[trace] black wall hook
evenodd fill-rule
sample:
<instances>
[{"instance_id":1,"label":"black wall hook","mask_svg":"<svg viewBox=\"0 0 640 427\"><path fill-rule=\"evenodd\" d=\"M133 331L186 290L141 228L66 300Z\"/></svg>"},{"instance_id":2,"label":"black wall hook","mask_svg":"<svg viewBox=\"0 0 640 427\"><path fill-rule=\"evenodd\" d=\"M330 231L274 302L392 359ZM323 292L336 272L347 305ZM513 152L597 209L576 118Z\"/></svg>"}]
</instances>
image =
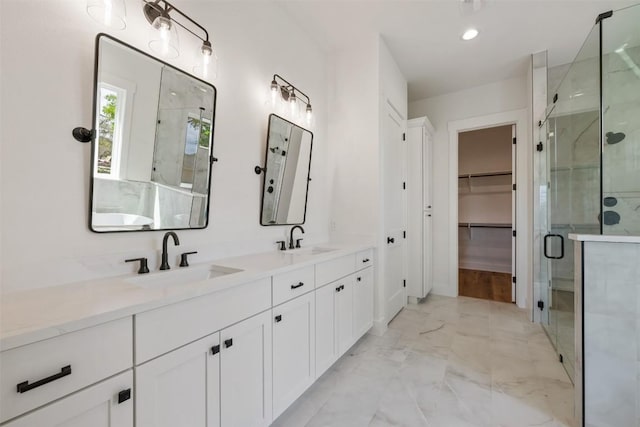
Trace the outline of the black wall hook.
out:
<instances>
[{"instance_id":1,"label":"black wall hook","mask_svg":"<svg viewBox=\"0 0 640 427\"><path fill-rule=\"evenodd\" d=\"M83 127L77 127L73 129L72 134L74 138L78 141L82 143L86 143L90 142L94 139L95 135L95 131L94 130L90 130Z\"/></svg>"},{"instance_id":2,"label":"black wall hook","mask_svg":"<svg viewBox=\"0 0 640 427\"><path fill-rule=\"evenodd\" d=\"M254 170L257 175L259 175L263 172L266 172L266 167L256 166L255 166Z\"/></svg>"}]
</instances>

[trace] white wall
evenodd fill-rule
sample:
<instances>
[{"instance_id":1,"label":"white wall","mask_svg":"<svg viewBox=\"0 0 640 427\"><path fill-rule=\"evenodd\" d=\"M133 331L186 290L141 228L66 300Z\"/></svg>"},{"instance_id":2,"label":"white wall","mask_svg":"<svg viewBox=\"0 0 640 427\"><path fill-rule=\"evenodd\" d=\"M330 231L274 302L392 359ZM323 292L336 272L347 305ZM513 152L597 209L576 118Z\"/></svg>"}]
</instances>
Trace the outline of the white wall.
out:
<instances>
[{"instance_id":1,"label":"white wall","mask_svg":"<svg viewBox=\"0 0 640 427\"><path fill-rule=\"evenodd\" d=\"M148 256L152 269L157 266L163 232L153 232L98 235L89 231L87 224L89 200L90 146L77 143L70 135L75 126L91 126L94 44L95 34L105 30L86 15L86 0L3 0L0 30L2 70L1 124L1 248L3 289L8 290L30 288L134 272L135 267L122 261L132 256ZM213 154L221 160L214 167L209 229L179 231L182 246L170 249L171 257L186 250L199 250L194 262L275 248L275 241L283 238L289 227L260 227L259 222L261 178L253 173L253 166L263 164L268 114L266 100L272 75L277 72L298 86L311 97L315 116L313 157L305 243L326 240L328 236L330 188L327 183L328 134L327 129L327 57L295 22L289 20L281 27L283 10L271 2L215 2L181 1L181 9L195 18L208 29L219 58L219 74L214 83L218 92ZM115 37L144 50L149 27L142 15L140 0L127 0L128 25L126 30L112 33ZM181 49L185 52L198 51L188 34L180 34ZM194 61L187 54L172 63L189 71ZM333 105L352 102L348 96L334 94ZM366 129L363 135L349 135L364 145L371 139ZM366 99L367 91L356 94ZM377 162L376 153L370 163Z\"/></svg>"},{"instance_id":2,"label":"white wall","mask_svg":"<svg viewBox=\"0 0 640 427\"><path fill-rule=\"evenodd\" d=\"M383 217L382 178L381 173L382 161L381 124L388 97L405 120L407 115L407 83L381 37L376 34L371 34L357 43L347 44L341 49L333 52L330 58L329 105L330 112L328 130L331 156L329 170L329 181L331 196L330 226L332 239L348 241L365 241L379 245L383 237ZM384 294L384 251L379 251L375 280L375 307L374 314L377 326L382 327L386 326Z\"/></svg>"},{"instance_id":3,"label":"white wall","mask_svg":"<svg viewBox=\"0 0 640 427\"><path fill-rule=\"evenodd\" d=\"M378 45L376 35L371 35L365 42L346 47L332 53L330 61L331 70L329 84L329 109L328 138L331 156L328 175L331 192L331 239L343 239L348 241L365 239L373 244L377 237L379 194L378 196L379 165L378 122Z\"/></svg>"},{"instance_id":4,"label":"white wall","mask_svg":"<svg viewBox=\"0 0 640 427\"><path fill-rule=\"evenodd\" d=\"M450 250L449 237L450 221L457 221L457 212L449 212L449 197L457 197L457 194L449 194L449 135L448 126L449 122L497 113L528 108L528 90L527 79L524 77L516 78L416 101L409 103L409 119L427 115L437 131L434 136L433 153L434 159L433 168L433 267L434 294L456 296L457 284L451 281L449 275ZM530 141L521 141L528 145Z\"/></svg>"}]
</instances>

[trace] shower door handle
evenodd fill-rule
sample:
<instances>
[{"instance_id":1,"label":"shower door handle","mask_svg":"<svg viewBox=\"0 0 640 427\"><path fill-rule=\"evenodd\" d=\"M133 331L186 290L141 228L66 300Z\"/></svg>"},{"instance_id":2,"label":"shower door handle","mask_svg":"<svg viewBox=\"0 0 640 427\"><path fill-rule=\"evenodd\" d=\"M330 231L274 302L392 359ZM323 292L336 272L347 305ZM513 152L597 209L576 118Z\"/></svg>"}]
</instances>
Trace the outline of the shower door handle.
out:
<instances>
[{"instance_id":1,"label":"shower door handle","mask_svg":"<svg viewBox=\"0 0 640 427\"><path fill-rule=\"evenodd\" d=\"M547 234L544 238L544 256L549 259L560 259L564 258L564 239L562 235L556 234ZM548 255L548 239L553 237L557 237L560 238L560 256L552 256Z\"/></svg>"}]
</instances>

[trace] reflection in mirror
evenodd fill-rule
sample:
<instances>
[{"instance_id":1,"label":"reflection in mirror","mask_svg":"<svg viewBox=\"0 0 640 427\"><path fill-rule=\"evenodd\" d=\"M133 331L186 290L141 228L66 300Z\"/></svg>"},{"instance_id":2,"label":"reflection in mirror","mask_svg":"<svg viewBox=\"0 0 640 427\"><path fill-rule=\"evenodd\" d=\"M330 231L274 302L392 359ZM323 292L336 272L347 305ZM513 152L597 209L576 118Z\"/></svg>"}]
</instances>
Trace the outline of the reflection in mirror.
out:
<instances>
[{"instance_id":1,"label":"reflection in mirror","mask_svg":"<svg viewBox=\"0 0 640 427\"><path fill-rule=\"evenodd\" d=\"M269 123L265 163L266 167L264 178L261 219L261 225L286 225L301 224L305 223L307 198L313 136L311 132L296 125L272 113L269 117Z\"/></svg>"},{"instance_id":2,"label":"reflection in mirror","mask_svg":"<svg viewBox=\"0 0 640 427\"><path fill-rule=\"evenodd\" d=\"M93 146L91 213L90 227L93 231L100 232L203 228L207 226L208 216L216 89L214 87L103 34L97 39L96 99L95 103L96 113L94 128L97 134Z\"/></svg>"}]
</instances>

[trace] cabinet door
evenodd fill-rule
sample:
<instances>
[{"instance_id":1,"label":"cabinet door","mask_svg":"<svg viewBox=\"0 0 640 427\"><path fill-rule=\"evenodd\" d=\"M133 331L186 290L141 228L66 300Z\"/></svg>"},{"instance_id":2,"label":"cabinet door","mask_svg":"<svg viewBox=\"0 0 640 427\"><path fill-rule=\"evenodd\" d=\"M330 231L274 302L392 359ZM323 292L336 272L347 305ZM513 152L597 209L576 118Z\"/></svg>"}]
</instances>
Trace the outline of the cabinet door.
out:
<instances>
[{"instance_id":1,"label":"cabinet door","mask_svg":"<svg viewBox=\"0 0 640 427\"><path fill-rule=\"evenodd\" d=\"M4 427L48 427L52 426L61 427L133 427L133 375L131 370L106 380L47 406L2 425Z\"/></svg>"},{"instance_id":2,"label":"cabinet door","mask_svg":"<svg viewBox=\"0 0 640 427\"><path fill-rule=\"evenodd\" d=\"M423 297L427 296L433 287L433 274L432 251L432 214L429 212L424 212L423 233Z\"/></svg>"},{"instance_id":3,"label":"cabinet door","mask_svg":"<svg viewBox=\"0 0 640 427\"><path fill-rule=\"evenodd\" d=\"M281 305L273 309L273 410L275 419L315 381L315 293L312 292Z\"/></svg>"},{"instance_id":4,"label":"cabinet door","mask_svg":"<svg viewBox=\"0 0 640 427\"><path fill-rule=\"evenodd\" d=\"M266 426L270 424L272 416L272 325L271 310L270 310L239 323L221 331L221 418L223 427L243 427Z\"/></svg>"},{"instance_id":5,"label":"cabinet door","mask_svg":"<svg viewBox=\"0 0 640 427\"><path fill-rule=\"evenodd\" d=\"M335 283L321 287L315 291L315 307L316 319L315 328L316 378L320 376L334 363L337 358L337 352L335 335L336 333L336 328L335 324L336 320L335 308L336 296L338 293L339 284Z\"/></svg>"},{"instance_id":6,"label":"cabinet door","mask_svg":"<svg viewBox=\"0 0 640 427\"><path fill-rule=\"evenodd\" d=\"M215 427L220 425L219 396L220 354L219 333L215 333L146 363L136 368L136 427Z\"/></svg>"},{"instance_id":7,"label":"cabinet door","mask_svg":"<svg viewBox=\"0 0 640 427\"><path fill-rule=\"evenodd\" d=\"M433 195L432 187L433 165L433 138L431 134L423 128L423 189L424 193L423 196L424 210L432 210L432 193Z\"/></svg>"},{"instance_id":8,"label":"cabinet door","mask_svg":"<svg viewBox=\"0 0 640 427\"><path fill-rule=\"evenodd\" d=\"M338 353L338 357L342 355L354 342L353 327L353 282L356 276L350 276L334 283L341 289L335 294L336 302L336 311L335 315L336 319L336 337Z\"/></svg>"},{"instance_id":9,"label":"cabinet door","mask_svg":"<svg viewBox=\"0 0 640 427\"><path fill-rule=\"evenodd\" d=\"M355 277L353 296L353 319L354 341L363 336L373 325L373 268L368 268L357 273Z\"/></svg>"}]
</instances>

